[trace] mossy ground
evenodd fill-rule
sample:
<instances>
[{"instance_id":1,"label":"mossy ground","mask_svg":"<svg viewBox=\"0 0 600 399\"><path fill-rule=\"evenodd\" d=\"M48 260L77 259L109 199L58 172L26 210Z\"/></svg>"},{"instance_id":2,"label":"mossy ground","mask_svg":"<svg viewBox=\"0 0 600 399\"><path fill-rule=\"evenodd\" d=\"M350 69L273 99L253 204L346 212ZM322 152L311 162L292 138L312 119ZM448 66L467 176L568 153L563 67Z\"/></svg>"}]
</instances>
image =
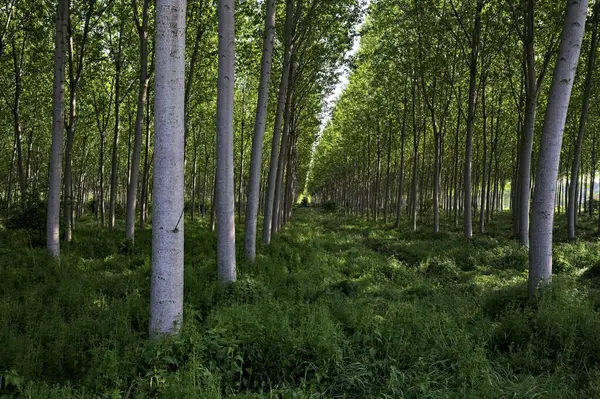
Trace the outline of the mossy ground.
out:
<instances>
[{"instance_id":1,"label":"mossy ground","mask_svg":"<svg viewBox=\"0 0 600 399\"><path fill-rule=\"evenodd\" d=\"M502 215L488 228L491 233L468 241L450 224L437 236L427 228L415 233L315 209L298 209L290 226L267 247L261 247L255 265L239 263L239 281L227 290L218 285L215 254L216 240L203 223L186 223L185 320L181 336L156 344L147 341L151 232L140 232L134 250L123 243L121 231L111 235L90 221L78 224L74 242L64 249L61 265L55 264L41 248L34 248L26 233L0 230L0 372L2 376L1 397L61 398L216 398L220 397L261 398L365 397L460 398L600 397L600 247L594 234L594 221L582 218L584 242L566 243L558 228L555 255L556 276L551 291L534 307L526 299L527 254L510 236L509 215Z\"/></svg>"}]
</instances>

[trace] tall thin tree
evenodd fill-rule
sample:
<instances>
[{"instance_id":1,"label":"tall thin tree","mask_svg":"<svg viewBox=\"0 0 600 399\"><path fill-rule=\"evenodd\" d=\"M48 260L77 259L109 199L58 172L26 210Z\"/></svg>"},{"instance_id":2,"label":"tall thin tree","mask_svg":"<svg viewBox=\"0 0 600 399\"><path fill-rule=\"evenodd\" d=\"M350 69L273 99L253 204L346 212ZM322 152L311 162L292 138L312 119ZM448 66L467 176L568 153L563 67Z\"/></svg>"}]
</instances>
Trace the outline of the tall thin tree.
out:
<instances>
[{"instance_id":1,"label":"tall thin tree","mask_svg":"<svg viewBox=\"0 0 600 399\"><path fill-rule=\"evenodd\" d=\"M256 242L258 209L259 205L260 179L262 159L262 150L266 126L266 122L270 83L273 53L273 46L275 30L275 22L276 0L268 0L267 2L264 37L263 40L263 51L261 63L261 73L257 107L253 138L246 214L245 247L245 255L247 260L254 262L256 255Z\"/></svg>"},{"instance_id":2,"label":"tall thin tree","mask_svg":"<svg viewBox=\"0 0 600 399\"><path fill-rule=\"evenodd\" d=\"M575 213L577 201L576 202L579 185L577 184L581 163L584 134L588 117L590 101L593 83L593 77L598 41L598 17L600 1L596 1L591 23L593 31L589 50L587 70L584 87L582 108L579 123L578 134L576 140L573 160L571 174L571 181L575 183L569 187L569 200L567 206L568 236L571 240L575 239L576 221L576 217Z\"/></svg>"},{"instance_id":3,"label":"tall thin tree","mask_svg":"<svg viewBox=\"0 0 600 399\"><path fill-rule=\"evenodd\" d=\"M217 160L216 183L217 239L217 257L219 276L221 283L228 283L236 281L235 221L234 180L233 142L234 83L235 49L235 35L234 0L219 0L218 7L219 31L219 51L217 105Z\"/></svg>"},{"instance_id":4,"label":"tall thin tree","mask_svg":"<svg viewBox=\"0 0 600 399\"><path fill-rule=\"evenodd\" d=\"M560 46L551 86L544 122L537 165L535 186L532 206L528 288L530 300L536 297L538 287L547 285L551 281L552 275L552 245L555 198L563 135L575 74L579 58L585 27L588 5L588 0L572 0L567 3L566 13Z\"/></svg>"},{"instance_id":5,"label":"tall thin tree","mask_svg":"<svg viewBox=\"0 0 600 399\"><path fill-rule=\"evenodd\" d=\"M149 0L144 0L142 8L142 14L140 19L137 3L137 0L132 0L132 5L135 25L139 35L140 55L140 63L139 86L136 116L134 144L129 183L127 194L126 235L126 237L129 241L134 242L135 236L135 217L137 193L141 154L144 113L144 109L146 102L150 75L148 71L148 38Z\"/></svg>"},{"instance_id":6,"label":"tall thin tree","mask_svg":"<svg viewBox=\"0 0 600 399\"><path fill-rule=\"evenodd\" d=\"M181 325L183 315L184 229L184 103L186 0L157 0L156 11L156 43L155 111L154 160L152 252L151 302L150 307L150 337L155 339L165 335L177 333Z\"/></svg>"},{"instance_id":7,"label":"tall thin tree","mask_svg":"<svg viewBox=\"0 0 600 399\"><path fill-rule=\"evenodd\" d=\"M60 218L60 206L62 163L63 130L64 122L64 95L67 37L67 25L69 17L70 0L59 0L57 9L54 66L53 109L52 137L51 156L49 170L49 182L47 224L47 247L51 255L57 258L60 256L60 232L59 228Z\"/></svg>"}]
</instances>

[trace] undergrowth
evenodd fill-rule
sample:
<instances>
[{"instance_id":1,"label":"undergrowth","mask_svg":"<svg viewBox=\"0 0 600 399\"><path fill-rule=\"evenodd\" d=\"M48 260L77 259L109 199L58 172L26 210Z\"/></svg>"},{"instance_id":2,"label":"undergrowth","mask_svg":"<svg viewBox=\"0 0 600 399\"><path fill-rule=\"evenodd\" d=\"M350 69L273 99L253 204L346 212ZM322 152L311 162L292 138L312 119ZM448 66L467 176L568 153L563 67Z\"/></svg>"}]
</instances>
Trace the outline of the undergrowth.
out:
<instances>
[{"instance_id":1,"label":"undergrowth","mask_svg":"<svg viewBox=\"0 0 600 399\"><path fill-rule=\"evenodd\" d=\"M526 300L527 254L510 236L508 218L502 215L488 230L496 232L467 241L450 225L438 236L423 230L415 233L372 224L338 213L299 208L291 225L268 246L260 248L256 264L239 263L239 281L225 290L218 284L215 255L216 239L203 223L186 223L184 326L179 336L155 344L147 340L151 232L139 231L135 249L127 246L120 231L111 235L90 221L78 224L74 241L64 248L61 263L57 264L20 232L0 229L0 397L57 398L229 398L353 398L376 397L391 398L596 397L600 396L600 250L592 235L577 243L558 242L554 257L556 276L550 292L535 306Z\"/></svg>"}]
</instances>

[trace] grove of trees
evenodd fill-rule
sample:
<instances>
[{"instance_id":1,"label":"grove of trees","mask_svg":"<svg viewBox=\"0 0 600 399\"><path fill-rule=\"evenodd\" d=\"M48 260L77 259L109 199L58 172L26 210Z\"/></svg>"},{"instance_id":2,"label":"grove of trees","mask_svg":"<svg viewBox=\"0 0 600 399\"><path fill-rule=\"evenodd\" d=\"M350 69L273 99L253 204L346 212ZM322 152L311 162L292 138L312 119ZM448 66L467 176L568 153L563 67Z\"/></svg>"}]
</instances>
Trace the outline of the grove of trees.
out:
<instances>
[{"instance_id":1,"label":"grove of trees","mask_svg":"<svg viewBox=\"0 0 600 399\"><path fill-rule=\"evenodd\" d=\"M315 397L406 397L401 385L410 380L407 397L437 397L425 381L442 368L457 378L443 377L447 388L469 374L453 348L494 366L475 368L484 383L464 382L453 392L477 396L504 378L541 378L547 365L572 372L565 381L600 381L598 348L578 337L600 329L595 325L568 335L569 321L543 319L549 302L584 324L598 311L600 254L576 272L569 270L571 292L552 282L553 276L572 267L556 252L571 244L585 254L600 234L597 88L600 0L369 0L0 0L0 159L0 243L0 259L28 259L14 270L0 264L0 274L17 288L0 286L0 316L7 315L0 336L9 342L0 352L26 364L56 342L44 335L26 336L36 318L19 309L22 304L48 301L59 318L58 338L73 325L91 332L92 317L77 325L77 300L90 293L76 282L94 276L103 285L81 309L91 313L118 308L115 342L93 332L81 339L87 358L74 360L61 353L56 373L65 379L111 364L146 364L148 370L131 372L114 397L128 397L137 383L158 398L169 373L173 390L184 366L193 374L193 392L197 392L198 370L221 393L264 392L291 387ZM0 393L24 393L18 370L0 370ZM522 278L522 292L498 289ZM436 371L416 377L411 373L425 363ZM415 351L428 354L410 359L411 342L420 342ZM18 352L29 345L36 347L31 358ZM53 375L43 358L40 375ZM48 267L48 276L37 275L40 262ZM202 367L190 361L203 351ZM570 351L585 349L581 362ZM531 366L547 356L545 367ZM553 337L555 323L565 327ZM264 306L258 317L251 306ZM411 279L423 285L407 288ZM449 348L427 352L449 342Z\"/></svg>"},{"instance_id":2,"label":"grove of trees","mask_svg":"<svg viewBox=\"0 0 600 399\"><path fill-rule=\"evenodd\" d=\"M331 120L325 128L315 154L308 190L319 202L333 201L342 206L346 212L385 222L395 213L397 227L403 219L416 230L422 218L431 218L434 233L440 232L440 214L458 226L461 219L465 238L473 237L474 219L480 235L486 233L486 224L499 213L510 210L513 216L513 229L523 246L530 247L530 297L535 299L540 281L550 282L552 274L552 236L554 212L568 212L569 238L575 239L576 216L585 208L593 212L596 175L596 147L595 116L589 114L590 101L594 101L593 83L597 42L598 2L589 9L586 1L564 4L529 1L404 1L382 0L373 3L362 31L361 46L352 65L349 84L337 103ZM587 72L576 74L581 49ZM536 118L537 108L546 109L544 118ZM582 39L586 18L588 26L586 40Z\"/></svg>"}]
</instances>

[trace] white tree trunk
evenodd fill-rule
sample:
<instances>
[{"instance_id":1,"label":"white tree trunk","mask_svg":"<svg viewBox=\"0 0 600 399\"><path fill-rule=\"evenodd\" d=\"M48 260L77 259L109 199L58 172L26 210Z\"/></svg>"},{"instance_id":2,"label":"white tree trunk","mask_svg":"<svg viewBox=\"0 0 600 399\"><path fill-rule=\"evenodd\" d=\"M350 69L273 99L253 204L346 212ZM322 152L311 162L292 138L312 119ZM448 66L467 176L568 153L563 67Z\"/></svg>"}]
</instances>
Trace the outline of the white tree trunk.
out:
<instances>
[{"instance_id":1,"label":"white tree trunk","mask_svg":"<svg viewBox=\"0 0 600 399\"><path fill-rule=\"evenodd\" d=\"M528 247L529 245L529 219L530 215L531 171L532 156L535 128L536 112L539 92L537 84L537 79L534 42L535 40L535 26L534 22L535 0L528 0L528 8L526 22L526 36L524 39L524 48L526 56L526 73L525 77L526 85L526 102L525 115L519 162L518 194L515 199L517 204L519 236L522 245Z\"/></svg>"},{"instance_id":2,"label":"white tree trunk","mask_svg":"<svg viewBox=\"0 0 600 399\"><path fill-rule=\"evenodd\" d=\"M569 190L569 199L567 212L568 238L572 240L576 238L576 210L578 186L577 182L578 180L581 163L583 144L583 140L588 116L591 93L593 84L593 76L595 65L595 60L598 42L598 34L597 30L598 16L600 1L597 1L594 7L593 22L593 32L588 59L588 65L584 87L582 109L579 122L578 135L576 140L571 173L571 180L576 184L572 184Z\"/></svg>"},{"instance_id":3,"label":"white tree trunk","mask_svg":"<svg viewBox=\"0 0 600 399\"><path fill-rule=\"evenodd\" d=\"M588 0L572 0L567 3L567 9L559 51L555 68L548 102L543 127L538 160L532 207L529 258L529 295L531 299L535 298L537 287L546 285L551 281L552 273L552 244L554 211L556 187L563 135L572 88L581 48L588 6Z\"/></svg>"},{"instance_id":4,"label":"white tree trunk","mask_svg":"<svg viewBox=\"0 0 600 399\"><path fill-rule=\"evenodd\" d=\"M127 195L126 234L126 238L133 243L135 238L135 218L140 161L141 157L142 133L144 114L144 110L149 81L148 68L147 29L149 1L145 0L143 5L141 22L137 15L137 2L134 1L134 8L135 21L139 36L140 50L140 69L138 99L136 115L134 146L131 163L131 167L129 183Z\"/></svg>"},{"instance_id":5,"label":"white tree trunk","mask_svg":"<svg viewBox=\"0 0 600 399\"><path fill-rule=\"evenodd\" d=\"M269 244L271 240L271 226L273 215L273 205L276 193L275 190L278 164L279 146L283 116L286 98L286 93L289 79L291 52L291 40L294 15L294 0L287 0L286 7L286 16L284 30L284 57L282 74L279 88L277 108L271 150L271 157L267 183L265 206L263 225L263 242Z\"/></svg>"},{"instance_id":6,"label":"white tree trunk","mask_svg":"<svg viewBox=\"0 0 600 399\"><path fill-rule=\"evenodd\" d=\"M155 114L154 158L152 264L150 326L150 338L158 338L163 335L177 333L181 325L183 313L184 229L183 211L184 207L184 110L185 34L186 0L158 0L156 7L156 43Z\"/></svg>"},{"instance_id":7,"label":"white tree trunk","mask_svg":"<svg viewBox=\"0 0 600 399\"><path fill-rule=\"evenodd\" d=\"M236 281L235 221L233 140L234 80L235 49L234 18L234 0L219 0L218 8L219 30L218 92L217 97L217 170L216 174L217 246L217 257L219 277L222 284Z\"/></svg>"},{"instance_id":8,"label":"white tree trunk","mask_svg":"<svg viewBox=\"0 0 600 399\"><path fill-rule=\"evenodd\" d=\"M60 231L59 227L60 219L60 205L61 185L62 163L62 154L64 119L64 92L66 57L66 46L67 26L69 15L69 0L60 0L57 7L56 30L54 62L53 114L51 157L49 169L49 185L47 219L47 247L51 255L57 258L60 256Z\"/></svg>"},{"instance_id":9,"label":"white tree trunk","mask_svg":"<svg viewBox=\"0 0 600 399\"><path fill-rule=\"evenodd\" d=\"M262 150L265 132L271 73L274 36L275 32L275 20L276 0L268 0L267 3L263 50L261 65L261 76L256 114L256 118L252 148L248 196L246 211L245 252L245 256L248 261L253 262L256 256L256 245L257 221L259 201L260 179L262 160Z\"/></svg>"}]
</instances>

